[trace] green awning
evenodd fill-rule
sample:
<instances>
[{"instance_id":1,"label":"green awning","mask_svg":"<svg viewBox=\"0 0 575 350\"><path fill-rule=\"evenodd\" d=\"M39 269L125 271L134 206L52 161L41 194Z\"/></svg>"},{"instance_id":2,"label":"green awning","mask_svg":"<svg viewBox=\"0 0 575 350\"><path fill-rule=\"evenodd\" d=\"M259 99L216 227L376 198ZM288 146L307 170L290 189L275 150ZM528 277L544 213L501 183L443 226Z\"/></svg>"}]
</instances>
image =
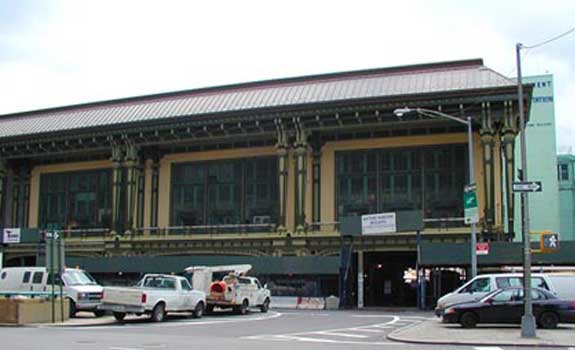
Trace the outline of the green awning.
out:
<instances>
[{"instance_id":1,"label":"green awning","mask_svg":"<svg viewBox=\"0 0 575 350\"><path fill-rule=\"evenodd\" d=\"M338 274L339 256L315 256L297 257L293 256L281 257L267 256L263 257L243 256L198 256L147 256L91 258L85 257L66 257L67 266L78 266L92 273L180 273L188 266L206 266L240 264L251 264L253 267L252 274Z\"/></svg>"},{"instance_id":2,"label":"green awning","mask_svg":"<svg viewBox=\"0 0 575 350\"><path fill-rule=\"evenodd\" d=\"M421 242L421 254L420 265L432 267L446 266L468 266L470 261L470 246L466 243L431 243ZM523 262L523 244L519 242L491 242L489 245L489 255L477 255L478 265L483 266L516 265L521 265ZM560 242L560 248L556 252L543 254L539 253L532 254L532 265L575 265L575 242L571 241Z\"/></svg>"}]
</instances>

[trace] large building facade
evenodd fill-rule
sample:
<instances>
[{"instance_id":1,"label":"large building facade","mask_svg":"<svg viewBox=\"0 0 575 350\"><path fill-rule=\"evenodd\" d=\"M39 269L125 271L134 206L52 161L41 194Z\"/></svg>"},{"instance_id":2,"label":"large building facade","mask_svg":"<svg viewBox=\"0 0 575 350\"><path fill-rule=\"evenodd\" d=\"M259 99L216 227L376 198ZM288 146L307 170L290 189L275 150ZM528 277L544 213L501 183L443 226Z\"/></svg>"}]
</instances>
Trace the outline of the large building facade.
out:
<instances>
[{"instance_id":1,"label":"large building facade","mask_svg":"<svg viewBox=\"0 0 575 350\"><path fill-rule=\"evenodd\" d=\"M528 181L541 181L543 190L529 194L530 231L537 231L550 230L554 232L559 232L559 186L556 173L557 163L556 129L554 103L554 84L552 75L535 76L525 77L524 82L533 84L533 91L531 101L531 108L529 116L529 121L526 125L527 158L528 174ZM516 239L521 240L521 213L520 206L516 206L515 217L515 225ZM516 147L516 159L521 159L519 138L517 138ZM521 169L521 162L517 162L517 168Z\"/></svg>"},{"instance_id":2,"label":"large building facade","mask_svg":"<svg viewBox=\"0 0 575 350\"><path fill-rule=\"evenodd\" d=\"M417 264L417 232L405 232L373 236L342 236L339 224L344 217L386 212L420 211L425 221L421 239L427 242L458 243L468 242L471 230L463 221L463 187L468 181L467 128L450 120L414 115L395 116L394 109L406 106L433 109L459 117L472 117L474 158L480 218L479 240L506 241L513 239L515 200L509 189L516 175L515 142L518 131L517 93L515 82L484 66L482 60L469 60L284 79L154 95L0 116L0 226L63 231L69 260L101 275L135 274L147 271L179 272L185 265L239 262L253 262L257 274L265 275L277 294L321 295L338 293L338 276L343 268L361 272L351 288L361 293L366 305L403 305L415 301L408 277ZM38 243L4 246L5 265L36 264ZM526 104L530 104L532 85L525 84Z\"/></svg>"}]
</instances>

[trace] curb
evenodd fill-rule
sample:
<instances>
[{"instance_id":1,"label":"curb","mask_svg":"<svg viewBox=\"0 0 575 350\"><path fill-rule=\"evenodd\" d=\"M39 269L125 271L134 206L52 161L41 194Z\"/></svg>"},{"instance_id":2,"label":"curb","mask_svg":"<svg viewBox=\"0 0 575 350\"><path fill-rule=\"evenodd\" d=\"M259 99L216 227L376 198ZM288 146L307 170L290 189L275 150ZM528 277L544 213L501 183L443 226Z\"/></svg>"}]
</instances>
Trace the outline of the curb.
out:
<instances>
[{"instance_id":1,"label":"curb","mask_svg":"<svg viewBox=\"0 0 575 350\"><path fill-rule=\"evenodd\" d=\"M386 336L386 339L397 342L417 344L438 345L451 345L474 346L502 346L525 347L555 348L573 348L575 345L555 344L535 342L519 344L510 342L488 342L490 341L482 342L460 341L453 341L435 340L420 338L412 338L402 337L395 334L410 328L414 328L422 324L423 322L410 326L395 330Z\"/></svg>"}]
</instances>

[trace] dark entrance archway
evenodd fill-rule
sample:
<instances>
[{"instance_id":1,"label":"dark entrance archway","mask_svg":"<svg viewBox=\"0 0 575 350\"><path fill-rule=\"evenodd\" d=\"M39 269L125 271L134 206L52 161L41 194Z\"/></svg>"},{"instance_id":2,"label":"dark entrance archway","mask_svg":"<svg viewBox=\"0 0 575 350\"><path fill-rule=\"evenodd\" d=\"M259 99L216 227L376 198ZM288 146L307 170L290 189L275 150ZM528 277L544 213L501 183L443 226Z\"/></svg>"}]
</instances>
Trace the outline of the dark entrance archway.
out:
<instances>
[{"instance_id":1,"label":"dark entrance archway","mask_svg":"<svg viewBox=\"0 0 575 350\"><path fill-rule=\"evenodd\" d=\"M417 292L416 275L415 270L417 257L415 252L366 252L364 255L364 294L365 306L400 306L413 307L417 306Z\"/></svg>"}]
</instances>

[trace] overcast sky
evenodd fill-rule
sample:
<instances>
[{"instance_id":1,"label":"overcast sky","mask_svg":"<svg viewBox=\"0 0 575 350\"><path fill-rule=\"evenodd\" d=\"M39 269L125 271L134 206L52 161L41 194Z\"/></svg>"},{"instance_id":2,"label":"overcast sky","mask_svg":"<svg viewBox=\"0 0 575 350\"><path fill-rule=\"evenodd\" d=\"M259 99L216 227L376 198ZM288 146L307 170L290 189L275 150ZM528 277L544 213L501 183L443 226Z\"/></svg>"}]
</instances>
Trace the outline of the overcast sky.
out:
<instances>
[{"instance_id":1,"label":"overcast sky","mask_svg":"<svg viewBox=\"0 0 575 350\"><path fill-rule=\"evenodd\" d=\"M68 0L0 0L0 114L109 99L265 79L470 58L483 58L486 65L510 77L515 76L515 43L521 42L527 45L538 43L575 27L575 0L521 1L360 1L297 1L252 1L246 0L220 1ZM559 151L571 146L575 153L575 34L548 45L524 52L523 67L524 75L553 73L555 80L555 102Z\"/></svg>"}]
</instances>

